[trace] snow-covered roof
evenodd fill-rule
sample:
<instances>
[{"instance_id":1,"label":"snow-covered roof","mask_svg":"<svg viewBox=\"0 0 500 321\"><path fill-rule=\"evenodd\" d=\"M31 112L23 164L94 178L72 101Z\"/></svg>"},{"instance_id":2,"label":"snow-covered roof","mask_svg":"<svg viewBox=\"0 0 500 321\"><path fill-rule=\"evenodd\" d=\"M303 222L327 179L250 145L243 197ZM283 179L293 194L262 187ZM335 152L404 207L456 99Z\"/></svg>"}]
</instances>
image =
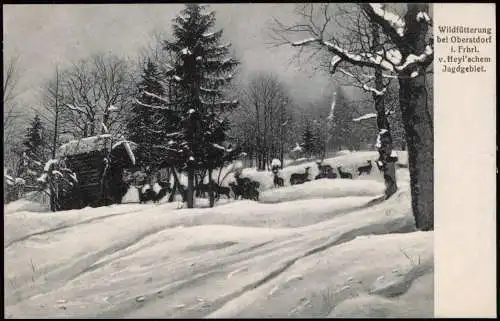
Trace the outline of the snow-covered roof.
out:
<instances>
[{"instance_id":1,"label":"snow-covered roof","mask_svg":"<svg viewBox=\"0 0 500 321\"><path fill-rule=\"evenodd\" d=\"M73 140L61 146L58 151L61 156L69 156L87 153L94 151L102 150L110 147L112 135L108 134L103 134L105 135L94 136L81 139L77 140Z\"/></svg>"}]
</instances>

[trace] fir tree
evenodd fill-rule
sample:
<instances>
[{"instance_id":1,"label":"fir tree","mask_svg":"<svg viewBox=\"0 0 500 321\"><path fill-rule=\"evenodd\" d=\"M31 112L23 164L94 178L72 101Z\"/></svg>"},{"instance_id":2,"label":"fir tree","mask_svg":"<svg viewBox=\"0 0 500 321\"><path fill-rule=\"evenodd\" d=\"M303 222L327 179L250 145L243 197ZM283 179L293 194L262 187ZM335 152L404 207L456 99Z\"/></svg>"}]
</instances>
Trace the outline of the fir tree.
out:
<instances>
[{"instance_id":1,"label":"fir tree","mask_svg":"<svg viewBox=\"0 0 500 321\"><path fill-rule=\"evenodd\" d=\"M195 170L201 168L208 169L210 178L212 170L217 167L222 166L224 162L235 155L233 150L228 150L222 146L226 137L227 121L220 117L219 113L236 106L238 101L225 101L223 89L233 77L232 73L239 62L229 56L229 43L221 44L222 30L212 32L215 22L215 15L206 5L186 4L185 9L174 19L173 32L173 39L165 41L165 49L173 53L174 58L173 65L167 72L167 76L175 85L175 97L164 99L160 108L168 110L175 113L179 120L177 128L164 137L164 143L161 149L166 152L164 164L177 167L187 172L188 176L187 202L189 208L193 207L193 188ZM213 195L211 192L211 203L213 206Z\"/></svg>"},{"instance_id":2,"label":"fir tree","mask_svg":"<svg viewBox=\"0 0 500 321\"><path fill-rule=\"evenodd\" d=\"M36 114L29 128L27 128L27 132L23 141L24 148L23 152L22 165L23 163L21 177L30 185L34 185L37 177L40 175L43 170L43 166L45 159L46 144L43 136L44 132L44 126L39 116Z\"/></svg>"},{"instance_id":3,"label":"fir tree","mask_svg":"<svg viewBox=\"0 0 500 321\"><path fill-rule=\"evenodd\" d=\"M163 134L170 129L175 128L176 119L172 119L172 113L164 109L157 109L148 107L156 104L161 103L161 97L165 94L165 90L162 81L163 76L156 66L149 58L145 64L138 87L139 94L137 98L137 102L133 105L131 116L128 120L127 124L128 132L128 138L138 145L135 152L137 165L142 168L148 167L156 167L159 161L160 156L157 150L153 148L156 144L161 144L163 140Z\"/></svg>"}]
</instances>

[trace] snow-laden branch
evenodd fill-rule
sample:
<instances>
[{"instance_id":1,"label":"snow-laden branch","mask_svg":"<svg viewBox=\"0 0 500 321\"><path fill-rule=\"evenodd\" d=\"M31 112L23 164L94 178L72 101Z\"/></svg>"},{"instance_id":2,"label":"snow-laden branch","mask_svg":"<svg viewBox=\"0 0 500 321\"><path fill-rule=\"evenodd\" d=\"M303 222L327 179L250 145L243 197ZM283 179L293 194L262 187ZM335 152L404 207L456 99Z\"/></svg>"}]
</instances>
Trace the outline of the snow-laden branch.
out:
<instances>
[{"instance_id":1,"label":"snow-laden branch","mask_svg":"<svg viewBox=\"0 0 500 321\"><path fill-rule=\"evenodd\" d=\"M333 56L330 63L331 70L334 72L338 65L342 62L342 58L337 55L333 55Z\"/></svg>"},{"instance_id":2,"label":"snow-laden branch","mask_svg":"<svg viewBox=\"0 0 500 321\"><path fill-rule=\"evenodd\" d=\"M73 104L66 104L66 105L69 109L80 113L87 114L88 114L86 110L80 107L72 105Z\"/></svg>"},{"instance_id":3,"label":"snow-laden branch","mask_svg":"<svg viewBox=\"0 0 500 321\"><path fill-rule=\"evenodd\" d=\"M146 104L141 102L137 99L135 99L135 103L136 103L141 106L155 109L170 110L172 110L168 107L162 106L157 106Z\"/></svg>"},{"instance_id":4,"label":"snow-laden branch","mask_svg":"<svg viewBox=\"0 0 500 321\"><path fill-rule=\"evenodd\" d=\"M397 71L403 71L410 68L412 66L416 64L424 64L424 65L431 62L433 58L433 50L430 45L427 45L424 52L420 55L410 54L402 65L396 66Z\"/></svg>"},{"instance_id":5,"label":"snow-laden branch","mask_svg":"<svg viewBox=\"0 0 500 321\"><path fill-rule=\"evenodd\" d=\"M228 81L232 79L233 78L233 74L228 74L228 75L224 77L225 76L218 76L220 77L214 76L205 76L204 78L205 80L216 81Z\"/></svg>"},{"instance_id":6,"label":"snow-laden branch","mask_svg":"<svg viewBox=\"0 0 500 321\"><path fill-rule=\"evenodd\" d=\"M374 14L375 14L385 21L390 26L391 26L400 37L404 36L405 23L402 17L387 10L385 10L383 4L379 3L370 3L369 5L372 9Z\"/></svg>"},{"instance_id":7,"label":"snow-laden branch","mask_svg":"<svg viewBox=\"0 0 500 321\"><path fill-rule=\"evenodd\" d=\"M377 116L377 114L373 113L368 113L366 114L356 118L352 119L352 121L356 122L360 122L358 121L369 119L378 117Z\"/></svg>"},{"instance_id":8,"label":"snow-laden branch","mask_svg":"<svg viewBox=\"0 0 500 321\"><path fill-rule=\"evenodd\" d=\"M425 12L419 11L416 17L416 19L418 22L422 22L422 20L430 24L431 24L431 20L428 14Z\"/></svg>"},{"instance_id":9,"label":"snow-laden branch","mask_svg":"<svg viewBox=\"0 0 500 321\"><path fill-rule=\"evenodd\" d=\"M296 47L307 45L311 43L318 42L320 42L320 39L318 38L307 38L309 39L300 40L302 41L297 41L292 43L292 46L298 46Z\"/></svg>"},{"instance_id":10,"label":"snow-laden branch","mask_svg":"<svg viewBox=\"0 0 500 321\"><path fill-rule=\"evenodd\" d=\"M108 127L102 122L101 124L102 126L103 131L105 134L109 133Z\"/></svg>"},{"instance_id":11,"label":"snow-laden branch","mask_svg":"<svg viewBox=\"0 0 500 321\"><path fill-rule=\"evenodd\" d=\"M371 92L378 96L383 96L385 94L386 90L385 86L382 90L378 90L374 88L367 85L368 84L363 84L362 88L367 91Z\"/></svg>"},{"instance_id":12,"label":"snow-laden branch","mask_svg":"<svg viewBox=\"0 0 500 321\"><path fill-rule=\"evenodd\" d=\"M149 96L157 99L167 103L169 103L171 102L167 100L169 99L166 99L157 95L153 93L151 93L147 91L143 91L144 93L145 94Z\"/></svg>"},{"instance_id":13,"label":"snow-laden branch","mask_svg":"<svg viewBox=\"0 0 500 321\"><path fill-rule=\"evenodd\" d=\"M335 57L331 59L337 64L343 60L357 66L381 69L391 72L402 72L416 64L426 64L431 62L433 58L433 49L429 44L421 55L409 54L403 64L401 54L398 49L393 49L376 53L365 52L357 54L352 53L336 44L319 38L310 38L302 41L293 42L291 46L305 46L315 42L326 47Z\"/></svg>"},{"instance_id":14,"label":"snow-laden branch","mask_svg":"<svg viewBox=\"0 0 500 321\"><path fill-rule=\"evenodd\" d=\"M360 5L364 12L370 20L378 24L383 30L391 39L395 44L399 45L403 40L404 35L405 31L405 25L404 21L400 16L388 11L383 8L382 4L378 3L364 3Z\"/></svg>"},{"instance_id":15,"label":"snow-laden branch","mask_svg":"<svg viewBox=\"0 0 500 321\"><path fill-rule=\"evenodd\" d=\"M191 55L192 53L187 47L181 50L181 54L186 55Z\"/></svg>"}]
</instances>

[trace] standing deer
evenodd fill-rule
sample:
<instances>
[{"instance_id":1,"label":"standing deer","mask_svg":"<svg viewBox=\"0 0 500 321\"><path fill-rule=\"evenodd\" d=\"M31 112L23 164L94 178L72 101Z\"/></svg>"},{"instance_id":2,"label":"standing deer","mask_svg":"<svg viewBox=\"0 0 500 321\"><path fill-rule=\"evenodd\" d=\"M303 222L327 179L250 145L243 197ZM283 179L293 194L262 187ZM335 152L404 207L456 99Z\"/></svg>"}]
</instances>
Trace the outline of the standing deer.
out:
<instances>
[{"instance_id":1,"label":"standing deer","mask_svg":"<svg viewBox=\"0 0 500 321\"><path fill-rule=\"evenodd\" d=\"M306 167L305 169L305 173L293 173L290 178L290 183L291 185L300 184L305 183L303 182L308 181L309 171L310 167Z\"/></svg>"},{"instance_id":2,"label":"standing deer","mask_svg":"<svg viewBox=\"0 0 500 321\"><path fill-rule=\"evenodd\" d=\"M276 174L275 172L273 181L274 183L274 187L282 187L284 186L284 182L283 178L279 177L277 173Z\"/></svg>"},{"instance_id":3,"label":"standing deer","mask_svg":"<svg viewBox=\"0 0 500 321\"><path fill-rule=\"evenodd\" d=\"M368 160L368 165L366 165L358 167L358 176L359 176L363 173L370 174L373 166L371 160Z\"/></svg>"},{"instance_id":4,"label":"standing deer","mask_svg":"<svg viewBox=\"0 0 500 321\"><path fill-rule=\"evenodd\" d=\"M341 178L346 179L352 179L352 174L348 172L343 172L341 168L342 167L337 167L337 169Z\"/></svg>"}]
</instances>

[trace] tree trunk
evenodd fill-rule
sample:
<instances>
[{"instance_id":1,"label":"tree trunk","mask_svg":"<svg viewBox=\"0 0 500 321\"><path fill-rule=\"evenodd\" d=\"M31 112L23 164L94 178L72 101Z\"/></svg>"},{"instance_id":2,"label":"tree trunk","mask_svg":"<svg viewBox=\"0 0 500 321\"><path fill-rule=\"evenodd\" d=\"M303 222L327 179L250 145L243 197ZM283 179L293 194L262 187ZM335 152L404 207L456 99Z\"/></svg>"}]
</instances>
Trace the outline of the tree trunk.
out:
<instances>
[{"instance_id":1,"label":"tree trunk","mask_svg":"<svg viewBox=\"0 0 500 321\"><path fill-rule=\"evenodd\" d=\"M386 113L385 104L385 95L378 95L374 92L373 97L375 102L375 106L377 117L377 126L379 130L380 144L378 147L379 157L377 162L378 168L382 171L385 184L385 198L387 199L393 195L397 190L397 184L395 172L395 159L391 156L393 148L393 142L390 127ZM374 51L378 51L380 46L380 33L378 25L374 23L372 25L373 47ZM375 86L378 91L382 91L384 87L382 71L381 69L375 69ZM385 133L380 132L385 129Z\"/></svg>"},{"instance_id":2,"label":"tree trunk","mask_svg":"<svg viewBox=\"0 0 500 321\"><path fill-rule=\"evenodd\" d=\"M209 199L210 207L213 207L215 202L215 198L213 188L214 186L212 178L212 169L209 169L208 171L209 183L208 187Z\"/></svg>"},{"instance_id":3,"label":"tree trunk","mask_svg":"<svg viewBox=\"0 0 500 321\"><path fill-rule=\"evenodd\" d=\"M180 184L176 173L174 168L171 169L171 170L174 181L173 187L171 193L169 197L168 202L173 202L176 194L176 192ZM170 173L170 168L169 171Z\"/></svg>"},{"instance_id":4,"label":"tree trunk","mask_svg":"<svg viewBox=\"0 0 500 321\"><path fill-rule=\"evenodd\" d=\"M52 158L55 159L57 147L58 127L59 108L58 104L59 88L59 75L57 67L56 69L56 82L55 103L55 109L54 130L53 142L52 151Z\"/></svg>"},{"instance_id":5,"label":"tree trunk","mask_svg":"<svg viewBox=\"0 0 500 321\"><path fill-rule=\"evenodd\" d=\"M188 177L187 196L187 207L189 208L193 208L194 206L194 192L193 194L194 186L194 167L193 169L191 165L187 170Z\"/></svg>"},{"instance_id":6,"label":"tree trunk","mask_svg":"<svg viewBox=\"0 0 500 321\"><path fill-rule=\"evenodd\" d=\"M403 120L406 136L412 201L412 208L417 229L426 231L433 230L433 201L434 197L433 190L433 132L429 115L426 110L423 76L419 76L414 78L400 79L400 103L403 114Z\"/></svg>"},{"instance_id":7,"label":"tree trunk","mask_svg":"<svg viewBox=\"0 0 500 321\"><path fill-rule=\"evenodd\" d=\"M433 204L434 198L433 187L433 154L434 150L433 139L433 120L427 108L427 98L425 84L425 70L428 66L417 66L405 71L399 78L400 89L399 96L407 145L412 203L412 208L417 229L425 231L434 229L433 213L434 208ZM405 18L407 28L404 46L400 50L404 59L411 53L419 53L424 52L427 42L425 37L427 33L428 24L418 22L416 18L419 11L428 12L428 4L410 3ZM418 72L417 77L409 77L414 72Z\"/></svg>"}]
</instances>

